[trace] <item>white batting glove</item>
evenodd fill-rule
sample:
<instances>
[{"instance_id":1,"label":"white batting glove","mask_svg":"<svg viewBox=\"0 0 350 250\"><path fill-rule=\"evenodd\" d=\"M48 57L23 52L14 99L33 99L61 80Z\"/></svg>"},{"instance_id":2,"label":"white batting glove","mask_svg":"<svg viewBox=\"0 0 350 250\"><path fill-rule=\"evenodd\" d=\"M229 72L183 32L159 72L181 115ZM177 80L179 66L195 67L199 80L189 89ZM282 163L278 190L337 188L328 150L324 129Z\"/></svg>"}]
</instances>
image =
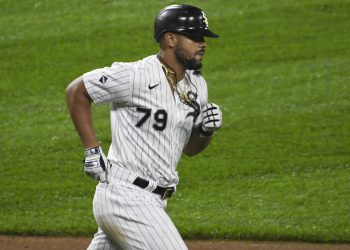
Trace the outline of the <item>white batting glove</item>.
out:
<instances>
[{"instance_id":1,"label":"white batting glove","mask_svg":"<svg viewBox=\"0 0 350 250\"><path fill-rule=\"evenodd\" d=\"M219 107L219 106L214 103L208 103L203 107L201 112L202 120L200 131L203 136L210 136L217 130L222 126L222 113Z\"/></svg>"},{"instance_id":2,"label":"white batting glove","mask_svg":"<svg viewBox=\"0 0 350 250\"><path fill-rule=\"evenodd\" d=\"M89 148L85 149L85 158L83 162L84 162L84 172L89 176L103 183L107 181L107 159L104 153L103 152L101 147L92 147L94 148Z\"/></svg>"}]
</instances>

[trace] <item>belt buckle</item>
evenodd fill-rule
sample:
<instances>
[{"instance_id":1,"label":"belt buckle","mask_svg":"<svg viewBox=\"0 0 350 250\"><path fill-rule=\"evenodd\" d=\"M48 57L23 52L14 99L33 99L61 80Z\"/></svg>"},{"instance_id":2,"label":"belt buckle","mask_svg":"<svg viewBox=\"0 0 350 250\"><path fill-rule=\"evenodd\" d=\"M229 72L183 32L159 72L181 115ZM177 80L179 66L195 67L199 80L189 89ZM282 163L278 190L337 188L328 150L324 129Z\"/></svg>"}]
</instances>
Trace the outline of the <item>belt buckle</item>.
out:
<instances>
[{"instance_id":1,"label":"belt buckle","mask_svg":"<svg viewBox=\"0 0 350 250\"><path fill-rule=\"evenodd\" d=\"M166 188L162 196L162 198L163 200L167 198L170 198L172 196L173 192L173 188L171 187L167 188Z\"/></svg>"}]
</instances>

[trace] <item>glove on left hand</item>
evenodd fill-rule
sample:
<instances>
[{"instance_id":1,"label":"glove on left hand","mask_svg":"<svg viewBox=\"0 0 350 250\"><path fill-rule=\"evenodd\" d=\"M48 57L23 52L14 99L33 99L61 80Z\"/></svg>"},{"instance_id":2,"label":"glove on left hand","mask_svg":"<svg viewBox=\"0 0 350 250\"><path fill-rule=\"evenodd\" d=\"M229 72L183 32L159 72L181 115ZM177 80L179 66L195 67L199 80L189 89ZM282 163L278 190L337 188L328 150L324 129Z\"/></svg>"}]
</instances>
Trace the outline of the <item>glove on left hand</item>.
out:
<instances>
[{"instance_id":1,"label":"glove on left hand","mask_svg":"<svg viewBox=\"0 0 350 250\"><path fill-rule=\"evenodd\" d=\"M94 148L89 148L85 149L84 170L85 173L91 177L103 183L107 181L108 184L106 169L107 171L107 159L103 152L101 147L92 147Z\"/></svg>"},{"instance_id":2,"label":"glove on left hand","mask_svg":"<svg viewBox=\"0 0 350 250\"><path fill-rule=\"evenodd\" d=\"M202 109L202 114L201 112L202 117L202 121L200 129L201 134L205 136L210 136L217 130L222 127L222 113L218 105L214 103L207 103Z\"/></svg>"}]
</instances>

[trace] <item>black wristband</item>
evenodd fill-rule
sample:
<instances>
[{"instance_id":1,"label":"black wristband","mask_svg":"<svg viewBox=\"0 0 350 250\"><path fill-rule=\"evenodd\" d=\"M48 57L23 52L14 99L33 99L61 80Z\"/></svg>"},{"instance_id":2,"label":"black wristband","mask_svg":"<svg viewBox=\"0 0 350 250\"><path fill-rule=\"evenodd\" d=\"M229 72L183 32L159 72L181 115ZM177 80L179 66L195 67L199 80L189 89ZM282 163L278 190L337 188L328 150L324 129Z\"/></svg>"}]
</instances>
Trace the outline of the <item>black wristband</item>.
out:
<instances>
[{"instance_id":1,"label":"black wristband","mask_svg":"<svg viewBox=\"0 0 350 250\"><path fill-rule=\"evenodd\" d=\"M199 128L199 130L200 134L207 137L211 137L214 133L214 131L205 131L201 125Z\"/></svg>"}]
</instances>

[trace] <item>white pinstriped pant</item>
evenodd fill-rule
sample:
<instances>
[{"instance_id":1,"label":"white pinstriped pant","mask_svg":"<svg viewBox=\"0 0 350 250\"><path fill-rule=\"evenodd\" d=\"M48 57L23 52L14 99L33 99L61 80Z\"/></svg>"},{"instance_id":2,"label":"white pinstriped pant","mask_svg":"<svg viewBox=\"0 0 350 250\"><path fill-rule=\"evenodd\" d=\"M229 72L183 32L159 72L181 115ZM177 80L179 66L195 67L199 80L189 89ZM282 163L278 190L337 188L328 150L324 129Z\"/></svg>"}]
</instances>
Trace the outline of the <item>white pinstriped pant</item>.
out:
<instances>
[{"instance_id":1,"label":"white pinstriped pant","mask_svg":"<svg viewBox=\"0 0 350 250\"><path fill-rule=\"evenodd\" d=\"M99 226L98 232L94 236L88 250L115 250L119 249L146 250L169 250L173 249L179 250L188 249L175 226L165 211L166 201L162 200L159 195L150 192L133 185L132 183L136 176L132 173L115 165L109 170L110 184L104 184L100 183L96 188L93 205L93 210L96 222Z\"/></svg>"}]
</instances>

